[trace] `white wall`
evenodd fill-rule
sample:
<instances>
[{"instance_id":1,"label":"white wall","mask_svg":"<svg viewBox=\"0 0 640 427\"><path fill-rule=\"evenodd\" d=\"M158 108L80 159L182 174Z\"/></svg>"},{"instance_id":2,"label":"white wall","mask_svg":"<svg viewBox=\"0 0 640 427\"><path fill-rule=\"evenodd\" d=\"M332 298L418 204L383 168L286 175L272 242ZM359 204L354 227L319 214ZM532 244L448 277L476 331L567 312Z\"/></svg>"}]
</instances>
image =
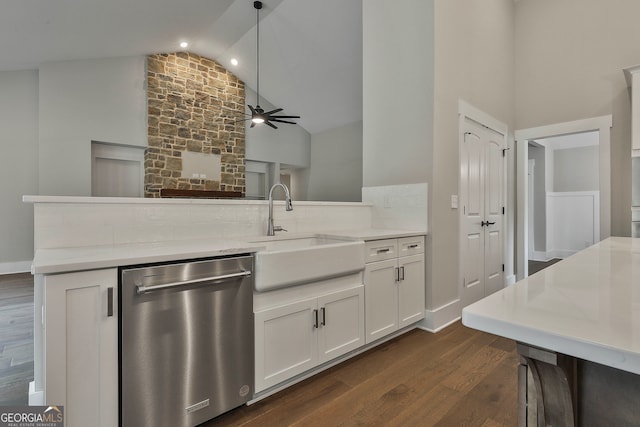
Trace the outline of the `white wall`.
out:
<instances>
[{"instance_id":1,"label":"white wall","mask_svg":"<svg viewBox=\"0 0 640 427\"><path fill-rule=\"evenodd\" d=\"M540 1L524 0L516 3L516 96L517 127L521 129L612 114L614 126L611 130L611 234L615 236L628 236L630 232L630 209L631 179L630 156L630 100L622 69L640 62L638 44L640 29L636 19L640 14L640 2L625 0L566 0Z\"/></svg>"},{"instance_id":2,"label":"white wall","mask_svg":"<svg viewBox=\"0 0 640 427\"><path fill-rule=\"evenodd\" d=\"M433 81L434 69L433 46L433 0L364 0L363 5L363 186L374 186L426 182L430 181L433 155Z\"/></svg>"},{"instance_id":3,"label":"white wall","mask_svg":"<svg viewBox=\"0 0 640 427\"><path fill-rule=\"evenodd\" d=\"M362 122L358 121L338 128L311 135L311 146L310 167L307 191L307 200L361 201L362 181Z\"/></svg>"},{"instance_id":4,"label":"white wall","mask_svg":"<svg viewBox=\"0 0 640 427\"><path fill-rule=\"evenodd\" d=\"M33 207L22 202L22 195L37 193L38 183L38 72L34 70L22 71L0 72L0 146L2 150L0 157L0 196L2 200L0 207L0 274L24 271L28 271L33 257Z\"/></svg>"},{"instance_id":5,"label":"white wall","mask_svg":"<svg viewBox=\"0 0 640 427\"><path fill-rule=\"evenodd\" d=\"M145 73L145 56L45 63L39 69L39 195L91 195L91 140L141 146L147 146Z\"/></svg>"},{"instance_id":6,"label":"white wall","mask_svg":"<svg viewBox=\"0 0 640 427\"><path fill-rule=\"evenodd\" d=\"M450 196L458 193L459 169L459 154L458 101L463 100L505 124L509 130L509 144L512 148L515 116L513 106L514 94L514 2L510 0L435 0L435 68L433 172L433 179L430 185L430 237L427 248L432 257L430 269L427 273L431 282L428 308L436 310L458 300L459 230L459 211L450 207ZM507 235L513 238L513 199L508 199ZM509 151L508 168L513 169L513 150ZM512 266L506 265L506 275L513 274L509 270ZM513 196L513 190L508 188L508 195Z\"/></svg>"},{"instance_id":7,"label":"white wall","mask_svg":"<svg viewBox=\"0 0 640 427\"><path fill-rule=\"evenodd\" d=\"M599 146L590 146L584 147L553 150L554 162L554 171L553 192L559 192L582 191L599 191Z\"/></svg>"},{"instance_id":8,"label":"white wall","mask_svg":"<svg viewBox=\"0 0 640 427\"><path fill-rule=\"evenodd\" d=\"M599 191L582 191L580 192L552 192L547 194L547 248L545 252L547 259L554 258L565 258L595 243L600 240Z\"/></svg>"}]
</instances>

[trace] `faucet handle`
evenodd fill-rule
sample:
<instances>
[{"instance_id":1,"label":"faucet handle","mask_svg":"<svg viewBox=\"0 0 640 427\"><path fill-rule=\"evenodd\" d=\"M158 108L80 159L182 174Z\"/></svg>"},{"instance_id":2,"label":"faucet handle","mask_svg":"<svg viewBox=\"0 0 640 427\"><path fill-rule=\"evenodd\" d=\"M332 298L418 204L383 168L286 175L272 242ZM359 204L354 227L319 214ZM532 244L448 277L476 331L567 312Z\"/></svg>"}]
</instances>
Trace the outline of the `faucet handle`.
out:
<instances>
[{"instance_id":1,"label":"faucet handle","mask_svg":"<svg viewBox=\"0 0 640 427\"><path fill-rule=\"evenodd\" d=\"M276 231L282 231L286 232L289 231L285 229L281 226L277 225L276 224L273 228L274 233Z\"/></svg>"}]
</instances>

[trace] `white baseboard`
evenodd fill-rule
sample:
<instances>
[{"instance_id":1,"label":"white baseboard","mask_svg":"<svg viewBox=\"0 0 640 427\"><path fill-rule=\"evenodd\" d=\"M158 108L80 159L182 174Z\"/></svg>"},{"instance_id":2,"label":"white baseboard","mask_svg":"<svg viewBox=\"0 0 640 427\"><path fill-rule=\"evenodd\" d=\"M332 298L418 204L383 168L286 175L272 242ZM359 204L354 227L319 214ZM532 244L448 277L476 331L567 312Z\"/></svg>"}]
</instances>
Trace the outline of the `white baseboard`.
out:
<instances>
[{"instance_id":1,"label":"white baseboard","mask_svg":"<svg viewBox=\"0 0 640 427\"><path fill-rule=\"evenodd\" d=\"M9 274L29 272L31 271L31 267L32 261L20 261L18 262L0 263L0 275Z\"/></svg>"},{"instance_id":2,"label":"white baseboard","mask_svg":"<svg viewBox=\"0 0 640 427\"><path fill-rule=\"evenodd\" d=\"M553 254L549 251L534 251L532 256L529 257L529 260L534 261L545 262L549 261L553 258Z\"/></svg>"},{"instance_id":3,"label":"white baseboard","mask_svg":"<svg viewBox=\"0 0 640 427\"><path fill-rule=\"evenodd\" d=\"M516 275L509 275L511 276L507 276L505 282L506 286L509 286L515 284L516 280Z\"/></svg>"},{"instance_id":4,"label":"white baseboard","mask_svg":"<svg viewBox=\"0 0 640 427\"><path fill-rule=\"evenodd\" d=\"M577 250L563 249L553 249L545 252L541 251L534 251L533 256L528 259L534 261L547 262L557 258L564 259L578 252Z\"/></svg>"},{"instance_id":5,"label":"white baseboard","mask_svg":"<svg viewBox=\"0 0 640 427\"><path fill-rule=\"evenodd\" d=\"M561 249L557 249L550 251L552 255L551 259L558 258L563 259L567 258L572 255L573 255L578 252L577 250Z\"/></svg>"},{"instance_id":6,"label":"white baseboard","mask_svg":"<svg viewBox=\"0 0 640 427\"><path fill-rule=\"evenodd\" d=\"M438 332L461 318L461 301L457 299L434 310L425 310L425 318L417 324L419 328L433 333Z\"/></svg>"},{"instance_id":7,"label":"white baseboard","mask_svg":"<svg viewBox=\"0 0 640 427\"><path fill-rule=\"evenodd\" d=\"M40 406L44 405L44 391L41 390L37 391L35 389L35 381L31 381L29 384L28 397L28 406Z\"/></svg>"}]
</instances>

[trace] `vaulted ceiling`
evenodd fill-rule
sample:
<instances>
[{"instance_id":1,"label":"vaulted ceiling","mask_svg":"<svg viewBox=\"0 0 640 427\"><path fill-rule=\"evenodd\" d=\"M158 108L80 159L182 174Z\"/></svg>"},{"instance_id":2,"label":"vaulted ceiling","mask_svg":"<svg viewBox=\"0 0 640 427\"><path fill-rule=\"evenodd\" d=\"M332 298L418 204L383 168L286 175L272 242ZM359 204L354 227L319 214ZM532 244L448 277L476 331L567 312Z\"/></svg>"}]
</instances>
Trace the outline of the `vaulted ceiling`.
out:
<instances>
[{"instance_id":1,"label":"vaulted ceiling","mask_svg":"<svg viewBox=\"0 0 640 427\"><path fill-rule=\"evenodd\" d=\"M21 0L3 2L0 20L0 70L37 69L43 62L141 55L182 50L178 43L185 41L189 43L188 50L216 60L243 80L249 88L256 89L256 14L252 0ZM299 124L312 134L361 120L362 114L362 0L266 0L261 12L260 37L260 94L274 105L285 108L285 113L302 115ZM234 67L229 63L235 57L240 63ZM256 99L246 100L253 105Z\"/></svg>"}]
</instances>

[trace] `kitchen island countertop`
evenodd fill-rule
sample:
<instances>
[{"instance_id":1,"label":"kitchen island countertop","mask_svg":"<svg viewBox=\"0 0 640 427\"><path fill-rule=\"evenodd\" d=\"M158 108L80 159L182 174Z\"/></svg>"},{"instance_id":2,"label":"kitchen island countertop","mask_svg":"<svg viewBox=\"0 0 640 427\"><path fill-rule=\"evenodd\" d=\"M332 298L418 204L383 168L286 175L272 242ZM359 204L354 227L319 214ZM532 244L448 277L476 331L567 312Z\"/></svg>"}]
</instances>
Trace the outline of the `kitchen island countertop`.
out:
<instances>
[{"instance_id":1,"label":"kitchen island countertop","mask_svg":"<svg viewBox=\"0 0 640 427\"><path fill-rule=\"evenodd\" d=\"M640 239L611 237L560 262L491 295L463 309L462 320L464 325L521 342L640 375Z\"/></svg>"}]
</instances>

